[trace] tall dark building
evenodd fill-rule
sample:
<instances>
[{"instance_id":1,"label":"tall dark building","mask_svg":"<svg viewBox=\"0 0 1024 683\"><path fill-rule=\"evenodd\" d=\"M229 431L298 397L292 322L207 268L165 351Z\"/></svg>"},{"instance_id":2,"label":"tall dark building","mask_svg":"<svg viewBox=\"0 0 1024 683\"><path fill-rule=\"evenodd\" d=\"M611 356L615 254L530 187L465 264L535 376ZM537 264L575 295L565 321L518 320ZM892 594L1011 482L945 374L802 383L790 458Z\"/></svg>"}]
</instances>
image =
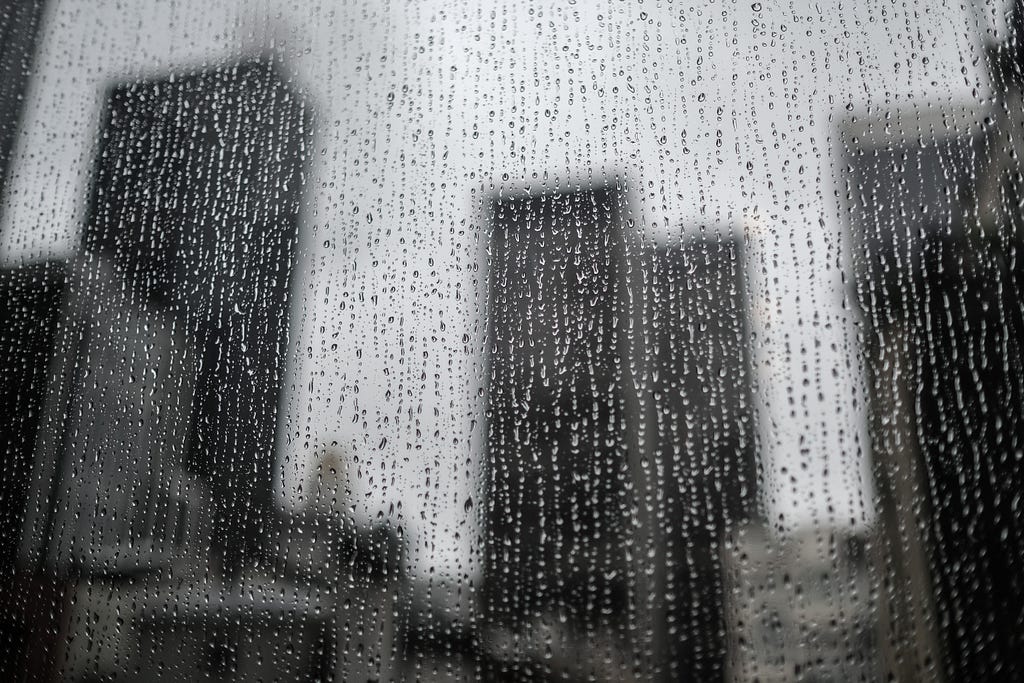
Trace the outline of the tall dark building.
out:
<instances>
[{"instance_id":1,"label":"tall dark building","mask_svg":"<svg viewBox=\"0 0 1024 683\"><path fill-rule=\"evenodd\" d=\"M57 621L43 616L46 607L54 604L55 594L51 585L20 572L18 566L18 547L30 496L35 446L49 383L49 368L59 320L59 305L66 282L66 265L59 262L47 262L0 269L0 362L4 387L0 395L0 547L0 651L4 652L0 667L0 677L14 678L27 672L36 675L46 667L40 665L38 653L53 636Z\"/></svg>"},{"instance_id":2,"label":"tall dark building","mask_svg":"<svg viewBox=\"0 0 1024 683\"><path fill-rule=\"evenodd\" d=\"M488 444L489 490L483 603L489 625L511 634L501 671L512 676L615 676L659 673L662 679L720 680L725 676L726 650L722 557L725 533L754 515L756 484L747 304L741 243L728 236L710 236L652 250L631 242L622 192L610 186L588 190L501 198L494 203L490 256ZM558 624L559 638L579 638L577 663L545 660L537 628L544 623ZM639 665L631 653L646 652Z\"/></svg>"},{"instance_id":3,"label":"tall dark building","mask_svg":"<svg viewBox=\"0 0 1024 683\"><path fill-rule=\"evenodd\" d=\"M1019 506L1024 485L1024 290L1024 271L1018 258L1023 244L1014 236L1012 245L941 237L924 244L924 266L918 278L919 295L911 312L913 334L909 342L917 360L915 374L921 390L915 403L931 510L930 529L936 594L952 680L1011 680L1024 676L1024 527Z\"/></svg>"},{"instance_id":4,"label":"tall dark building","mask_svg":"<svg viewBox=\"0 0 1024 683\"><path fill-rule=\"evenodd\" d=\"M626 560L628 461L636 428L628 393L624 287L628 241L624 223L624 194L611 186L584 190L499 198L493 204L488 315L489 380L487 463L489 470L484 600L488 621L523 635L531 623L564 611L570 631L625 631ZM533 656L526 641L513 657L519 661Z\"/></svg>"},{"instance_id":5,"label":"tall dark building","mask_svg":"<svg viewBox=\"0 0 1024 683\"><path fill-rule=\"evenodd\" d=\"M21 267L12 266L0 269L0 367L5 368L4 381L7 387L0 402L0 455L3 459L0 469L0 571L7 576L13 571L18 539L27 497L32 452L46 385L45 375L56 326L56 304L63 289L64 269L60 263L42 263ZM9 164L19 130L43 12L46 4L44 0L0 0L0 216Z\"/></svg>"},{"instance_id":6,"label":"tall dark building","mask_svg":"<svg viewBox=\"0 0 1024 683\"><path fill-rule=\"evenodd\" d=\"M879 609L884 624L883 647L888 648L888 675L899 679L962 680L1019 680L1024 674L1024 528L1020 520L1019 493L1024 485L1020 461L1024 448L1024 369L1021 352L1024 341L1024 274L1021 270L1020 204L1011 198L1014 183L995 193L985 183L1018 176L1017 163L1001 170L1001 144L983 136L954 134L929 140L880 138L857 129L849 135L859 143L849 151L847 184L856 286L866 331L864 355L870 390L870 432L879 509ZM906 112L886 118L923 130L928 123L913 119L927 114Z\"/></svg>"},{"instance_id":7,"label":"tall dark building","mask_svg":"<svg viewBox=\"0 0 1024 683\"><path fill-rule=\"evenodd\" d=\"M0 401L0 445L3 459L0 465L0 573L8 580L15 570L17 549L29 494L34 449L46 393L49 385L48 372L57 330L59 305L65 287L66 265L59 262L45 262L0 270L0 352L5 390Z\"/></svg>"},{"instance_id":8,"label":"tall dark building","mask_svg":"<svg viewBox=\"0 0 1024 683\"><path fill-rule=\"evenodd\" d=\"M62 306L44 438L39 441L36 514L27 527L26 548L47 562L123 571L133 562L144 567L182 542L181 499L191 496L189 481L198 481L210 523L209 546L228 574L239 567L269 519L278 403L288 325L288 300L310 127L310 110L287 84L274 60L257 60L115 87L108 93L81 253L73 262Z\"/></svg>"},{"instance_id":9,"label":"tall dark building","mask_svg":"<svg viewBox=\"0 0 1024 683\"><path fill-rule=\"evenodd\" d=\"M1024 676L1024 534L1019 505L1024 447L1024 363L1024 272L1021 265L1022 235L1020 145L1016 138L1024 92L1024 1L1012 0L1006 34L987 50L993 106L981 112L944 112L942 122L931 122L921 109L885 115L885 120L849 125L847 194L858 298L866 324L865 353L868 378L872 385L870 423L883 552L882 574L889 591L880 595L881 613L886 617L891 677L926 677L933 680L1019 680ZM984 121L986 125L954 126L964 132L918 139L919 130L947 131L958 117L963 121Z\"/></svg>"},{"instance_id":10,"label":"tall dark building","mask_svg":"<svg viewBox=\"0 0 1024 683\"><path fill-rule=\"evenodd\" d=\"M650 407L651 443L664 476L661 483L663 562L658 593L664 600L663 622L658 626L664 638L665 680L723 680L726 673L725 605L723 579L723 545L727 533L755 515L757 480L748 317L742 243L728 236L710 235L686 239L679 246L657 248L652 261L647 324L651 342L650 355L652 386Z\"/></svg>"},{"instance_id":11,"label":"tall dark building","mask_svg":"<svg viewBox=\"0 0 1024 683\"><path fill-rule=\"evenodd\" d=\"M0 191L4 189L11 156L20 127L20 123L33 65L37 41L47 0L0 0Z\"/></svg>"}]
</instances>

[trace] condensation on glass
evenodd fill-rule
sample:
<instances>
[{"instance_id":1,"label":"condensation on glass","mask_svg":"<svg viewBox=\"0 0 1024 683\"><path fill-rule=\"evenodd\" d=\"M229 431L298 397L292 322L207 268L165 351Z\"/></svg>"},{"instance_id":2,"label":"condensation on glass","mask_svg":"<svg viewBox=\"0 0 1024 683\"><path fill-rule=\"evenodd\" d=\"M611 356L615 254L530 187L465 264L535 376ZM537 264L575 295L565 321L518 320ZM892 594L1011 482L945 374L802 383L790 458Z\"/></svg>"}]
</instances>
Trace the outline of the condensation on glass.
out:
<instances>
[{"instance_id":1,"label":"condensation on glass","mask_svg":"<svg viewBox=\"0 0 1024 683\"><path fill-rule=\"evenodd\" d=\"M452 2L0 0L0 670L4 681L1010 681L1024 679L1024 2L837 4L812 1Z\"/></svg>"}]
</instances>

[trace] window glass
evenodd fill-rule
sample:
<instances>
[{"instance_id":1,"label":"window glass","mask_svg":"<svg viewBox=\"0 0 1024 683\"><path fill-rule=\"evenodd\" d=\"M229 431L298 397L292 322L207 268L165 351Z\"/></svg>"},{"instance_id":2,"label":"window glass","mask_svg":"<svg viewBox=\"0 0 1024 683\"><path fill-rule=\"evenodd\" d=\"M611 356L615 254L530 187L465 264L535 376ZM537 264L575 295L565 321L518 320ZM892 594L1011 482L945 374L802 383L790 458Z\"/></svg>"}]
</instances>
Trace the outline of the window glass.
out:
<instances>
[{"instance_id":1,"label":"window glass","mask_svg":"<svg viewBox=\"0 0 1024 683\"><path fill-rule=\"evenodd\" d=\"M638 0L626 3L283 0L0 0L0 670L3 680L974 681L1024 679L1024 175L1024 1L862 3Z\"/></svg>"}]
</instances>

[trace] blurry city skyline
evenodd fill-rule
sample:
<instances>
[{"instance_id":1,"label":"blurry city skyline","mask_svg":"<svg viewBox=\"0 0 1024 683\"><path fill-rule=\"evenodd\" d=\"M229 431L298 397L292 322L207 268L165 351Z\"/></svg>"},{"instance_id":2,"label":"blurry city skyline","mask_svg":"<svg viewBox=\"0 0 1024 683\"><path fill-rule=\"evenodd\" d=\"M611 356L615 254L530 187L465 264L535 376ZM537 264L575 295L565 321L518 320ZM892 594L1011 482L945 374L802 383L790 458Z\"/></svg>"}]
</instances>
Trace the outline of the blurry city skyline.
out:
<instances>
[{"instance_id":1,"label":"blurry city skyline","mask_svg":"<svg viewBox=\"0 0 1024 683\"><path fill-rule=\"evenodd\" d=\"M278 499L288 507L309 505L317 455L327 448L349 463L346 481L354 520L383 519L405 530L415 571L452 577L479 574L480 471L485 436L482 430L488 233L487 198L503 192L549 192L617 181L624 186L626 224L647 244L673 244L694 231L737 231L745 236L759 447L765 468L761 502L772 527L792 529L808 525L866 527L874 516L865 433L864 386L857 358L857 326L844 276L848 251L838 156L851 141L842 136L843 119L908 112L892 125L894 137L916 138L917 120L939 110L968 123L984 105L988 87L982 40L1000 14L908 2L881 16L866 8L835 13L810 0L779 7L763 3L711 3L691 10L668 4L601 7L577 5L320 4L104 2L53 2L44 17L37 59L0 213L0 254L6 265L70 256L80 240L103 94L110 83L225 63L249 54L274 53L316 112L312 160L302 205L275 473Z\"/></svg>"}]
</instances>

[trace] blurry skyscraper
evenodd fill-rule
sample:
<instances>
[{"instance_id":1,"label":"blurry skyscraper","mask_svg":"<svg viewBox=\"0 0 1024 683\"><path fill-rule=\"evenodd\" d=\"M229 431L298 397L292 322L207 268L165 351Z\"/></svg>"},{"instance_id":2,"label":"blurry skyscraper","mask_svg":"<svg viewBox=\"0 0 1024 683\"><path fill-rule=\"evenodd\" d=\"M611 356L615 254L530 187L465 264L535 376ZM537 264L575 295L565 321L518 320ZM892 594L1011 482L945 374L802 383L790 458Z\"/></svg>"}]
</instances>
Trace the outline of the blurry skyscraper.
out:
<instances>
[{"instance_id":1,"label":"blurry skyscraper","mask_svg":"<svg viewBox=\"0 0 1024 683\"><path fill-rule=\"evenodd\" d=\"M660 474L655 500L659 501L658 550L662 555L657 592L664 605L658 632L664 634L666 680L723 680L726 657L723 569L724 542L730 529L749 520L756 511L757 479L748 310L742 242L730 236L711 233L657 249L651 262L652 276L648 316L651 347L648 355L651 363L650 439Z\"/></svg>"},{"instance_id":2,"label":"blurry skyscraper","mask_svg":"<svg viewBox=\"0 0 1024 683\"><path fill-rule=\"evenodd\" d=\"M493 626L507 628L513 640L506 654L517 666L531 659L558 668L559 662L543 662L542 622L554 621L598 647L598 632L615 639L625 635L627 561L622 549L627 537L629 459L637 423L629 399L624 291L628 234L624 227L624 194L615 185L583 190L498 198L493 206L488 313L490 366L487 457L489 476L486 524L484 610Z\"/></svg>"},{"instance_id":3,"label":"blurry skyscraper","mask_svg":"<svg viewBox=\"0 0 1024 683\"><path fill-rule=\"evenodd\" d=\"M30 83L37 40L47 0L0 0L0 192L4 187L11 155L19 130L26 92Z\"/></svg>"},{"instance_id":4,"label":"blurry skyscraper","mask_svg":"<svg viewBox=\"0 0 1024 683\"><path fill-rule=\"evenodd\" d=\"M1024 586L1021 582L1024 532L1020 524L1021 456L1024 451L1024 372L1019 351L1024 341L1024 281L1020 262L1021 242L1019 142L1007 130L1019 130L1021 96L1020 3L1016 3L1007 40L989 51L993 86L1006 92L1006 99L988 110L948 107L939 113L919 106L848 124L843 136L848 140L846 186L858 299L866 325L865 354L870 385L872 450L879 500L879 572L886 589L878 595L890 676L956 680L1015 680L1024 675ZM922 138L921 130L945 130L949 133ZM968 124L980 118L990 126L980 127Z\"/></svg>"},{"instance_id":5,"label":"blurry skyscraper","mask_svg":"<svg viewBox=\"0 0 1024 683\"><path fill-rule=\"evenodd\" d=\"M108 94L81 254L74 259L64 297L45 426L37 448L36 496L26 528L25 548L48 564L85 566L115 572L145 568L183 542L186 499L198 495L210 497L201 514L210 522L211 538L191 540L211 549L229 574L236 570L269 520L278 394L283 375L289 289L310 124L310 110L290 88L274 60L253 61L113 87Z\"/></svg>"},{"instance_id":6,"label":"blurry skyscraper","mask_svg":"<svg viewBox=\"0 0 1024 683\"><path fill-rule=\"evenodd\" d=\"M514 633L507 657L519 666L543 649L541 632L554 628L562 634L615 634L608 644L623 660L631 624L648 624L655 657L641 666L661 669L665 681L690 672L705 681L724 677L726 656L722 559L724 534L754 514L756 474L745 274L741 244L730 236L710 235L652 251L631 245L621 194L609 187L595 190L503 198L495 202L490 289L489 492L484 601L487 618ZM652 508L637 518L634 504ZM647 287L633 287L647 272ZM629 321L647 320L640 330ZM653 562L650 582L644 567Z\"/></svg>"}]
</instances>

